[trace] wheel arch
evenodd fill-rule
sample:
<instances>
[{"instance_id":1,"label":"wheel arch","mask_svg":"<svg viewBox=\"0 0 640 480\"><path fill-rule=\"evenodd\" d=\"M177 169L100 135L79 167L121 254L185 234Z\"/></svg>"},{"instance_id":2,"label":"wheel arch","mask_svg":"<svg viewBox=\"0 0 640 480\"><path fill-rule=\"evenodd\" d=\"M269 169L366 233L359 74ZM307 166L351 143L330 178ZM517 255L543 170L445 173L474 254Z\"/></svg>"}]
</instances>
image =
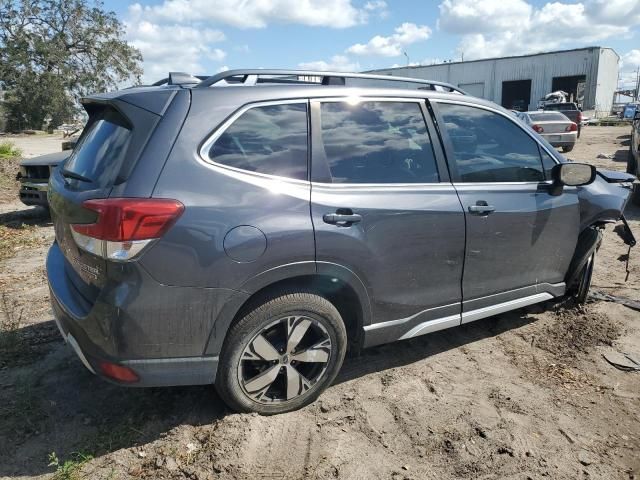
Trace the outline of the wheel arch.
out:
<instances>
[{"instance_id":1,"label":"wheel arch","mask_svg":"<svg viewBox=\"0 0 640 480\"><path fill-rule=\"evenodd\" d=\"M254 277L244 284L240 292L236 293L225 305L216 319L205 348L205 355L216 355L220 352L230 326L258 305L284 292L303 291L319 295L331 302L339 312L345 324L350 348L357 350L362 346L364 326L371 324L371 310L369 296L363 283L351 270L336 264L320 262L302 262L270 270Z\"/></svg>"},{"instance_id":2,"label":"wheel arch","mask_svg":"<svg viewBox=\"0 0 640 480\"><path fill-rule=\"evenodd\" d=\"M592 253L598 249L602 239L601 227L597 224L592 224L580 233L574 254L565 277L565 283L568 291L572 289L579 275Z\"/></svg>"}]
</instances>

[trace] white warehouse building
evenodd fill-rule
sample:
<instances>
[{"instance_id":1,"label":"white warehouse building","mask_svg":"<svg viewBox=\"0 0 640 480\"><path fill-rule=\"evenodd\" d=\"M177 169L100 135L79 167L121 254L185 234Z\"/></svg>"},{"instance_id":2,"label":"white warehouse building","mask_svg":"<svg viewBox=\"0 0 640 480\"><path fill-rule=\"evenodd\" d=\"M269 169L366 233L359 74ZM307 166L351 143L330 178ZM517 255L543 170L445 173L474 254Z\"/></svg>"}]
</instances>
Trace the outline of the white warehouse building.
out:
<instances>
[{"instance_id":1,"label":"white warehouse building","mask_svg":"<svg viewBox=\"0 0 640 480\"><path fill-rule=\"evenodd\" d=\"M573 101L582 105L583 110L595 111L596 116L608 115L611 109L618 80L619 55L612 48L598 47L584 48L550 52L528 55L444 63L440 64L382 69L368 72L446 82L457 86L472 95L487 99L510 109L523 110L535 110L540 99L552 91L562 90L568 93Z\"/></svg>"}]
</instances>

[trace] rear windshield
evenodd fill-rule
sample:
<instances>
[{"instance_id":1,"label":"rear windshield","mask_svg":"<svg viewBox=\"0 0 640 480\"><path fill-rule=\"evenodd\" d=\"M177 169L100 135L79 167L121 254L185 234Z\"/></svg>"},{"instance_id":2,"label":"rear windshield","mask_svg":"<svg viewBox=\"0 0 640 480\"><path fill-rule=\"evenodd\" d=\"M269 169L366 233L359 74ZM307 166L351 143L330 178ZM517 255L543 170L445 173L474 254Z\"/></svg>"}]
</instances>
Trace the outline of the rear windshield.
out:
<instances>
[{"instance_id":1,"label":"rear windshield","mask_svg":"<svg viewBox=\"0 0 640 480\"><path fill-rule=\"evenodd\" d=\"M121 114L111 108L106 108L91 118L76 147L64 166L64 170L85 178L91 181L93 188L105 187L113 183L124 161L132 136L131 128Z\"/></svg>"},{"instance_id":2,"label":"rear windshield","mask_svg":"<svg viewBox=\"0 0 640 480\"><path fill-rule=\"evenodd\" d=\"M551 112L547 112L545 113L533 113L529 114L531 120L539 122L546 121L566 121L569 119L561 113Z\"/></svg>"},{"instance_id":3,"label":"rear windshield","mask_svg":"<svg viewBox=\"0 0 640 480\"><path fill-rule=\"evenodd\" d=\"M544 107L545 110L578 110L575 104L571 103L559 103L557 104L546 104Z\"/></svg>"}]
</instances>

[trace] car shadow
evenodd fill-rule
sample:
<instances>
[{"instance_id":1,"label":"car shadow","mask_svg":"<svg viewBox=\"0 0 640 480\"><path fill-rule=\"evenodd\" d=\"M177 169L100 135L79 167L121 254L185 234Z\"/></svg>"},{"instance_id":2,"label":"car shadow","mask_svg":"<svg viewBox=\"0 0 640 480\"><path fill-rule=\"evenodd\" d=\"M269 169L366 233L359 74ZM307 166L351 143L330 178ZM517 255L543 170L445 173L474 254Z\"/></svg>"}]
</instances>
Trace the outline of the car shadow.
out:
<instances>
[{"instance_id":1,"label":"car shadow","mask_svg":"<svg viewBox=\"0 0 640 480\"><path fill-rule=\"evenodd\" d=\"M24 225L45 227L52 225L50 214L47 208L42 207L26 208L26 209L0 213L0 224L9 228L23 228Z\"/></svg>"},{"instance_id":2,"label":"car shadow","mask_svg":"<svg viewBox=\"0 0 640 480\"><path fill-rule=\"evenodd\" d=\"M624 162L626 163L628 159L628 149L618 149L611 160L615 162Z\"/></svg>"},{"instance_id":3,"label":"car shadow","mask_svg":"<svg viewBox=\"0 0 640 480\"><path fill-rule=\"evenodd\" d=\"M535 318L529 315L526 309L521 309L467 324L399 342L391 343L363 350L358 356L348 356L334 384L339 384L373 373L404 366L426 358L435 356L443 352L455 349L487 338L494 337L506 331L516 329L533 322ZM549 302L549 309L554 304Z\"/></svg>"},{"instance_id":4,"label":"car shadow","mask_svg":"<svg viewBox=\"0 0 640 480\"><path fill-rule=\"evenodd\" d=\"M640 220L640 205L637 205L629 201L626 206L624 212L625 218L628 220L636 221ZM640 232L635 232L638 236L640 239Z\"/></svg>"},{"instance_id":5,"label":"car shadow","mask_svg":"<svg viewBox=\"0 0 640 480\"><path fill-rule=\"evenodd\" d=\"M28 348L45 344L36 354L27 352L30 364L15 366L5 363L0 380L0 476L34 476L52 472L52 467L48 466L48 455L54 451L59 459L68 458L78 451L99 457L119 449L145 445L159 438L178 425L209 425L232 413L224 405L212 386L152 388L127 388L108 383L87 371L69 347L64 344L52 321L21 328L17 334L27 342ZM531 323L534 319L524 309L500 315L459 327L408 340L375 347L347 356L334 386L369 374L403 366Z\"/></svg>"}]
</instances>

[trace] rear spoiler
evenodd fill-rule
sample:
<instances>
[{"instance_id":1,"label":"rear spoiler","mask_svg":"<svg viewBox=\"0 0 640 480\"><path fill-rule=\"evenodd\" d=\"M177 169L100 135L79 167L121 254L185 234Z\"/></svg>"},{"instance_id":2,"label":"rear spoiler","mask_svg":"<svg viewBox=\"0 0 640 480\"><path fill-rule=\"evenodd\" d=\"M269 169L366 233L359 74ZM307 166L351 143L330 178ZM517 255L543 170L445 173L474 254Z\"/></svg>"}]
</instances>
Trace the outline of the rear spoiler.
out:
<instances>
[{"instance_id":1,"label":"rear spoiler","mask_svg":"<svg viewBox=\"0 0 640 480\"><path fill-rule=\"evenodd\" d=\"M112 92L88 96L81 99L82 105L88 112L97 105L108 105L120 109L119 104L128 104L145 110L156 115L162 116L176 94L177 90L164 89L160 89L156 87L138 87Z\"/></svg>"}]
</instances>

